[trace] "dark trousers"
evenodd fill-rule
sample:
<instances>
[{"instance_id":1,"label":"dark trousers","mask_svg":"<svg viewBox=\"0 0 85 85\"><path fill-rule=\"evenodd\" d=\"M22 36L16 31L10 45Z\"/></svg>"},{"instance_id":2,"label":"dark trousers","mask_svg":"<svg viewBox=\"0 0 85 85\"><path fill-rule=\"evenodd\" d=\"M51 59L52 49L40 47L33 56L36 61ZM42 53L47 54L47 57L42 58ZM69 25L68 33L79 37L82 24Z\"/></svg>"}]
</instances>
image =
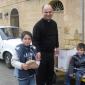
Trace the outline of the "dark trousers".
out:
<instances>
[{"instance_id":1,"label":"dark trousers","mask_svg":"<svg viewBox=\"0 0 85 85\"><path fill-rule=\"evenodd\" d=\"M75 80L75 85L81 85L81 81L80 81L82 76L85 74L85 72L81 70L80 70L75 73L75 78L76 82ZM66 76L66 85L72 85L70 84L71 78L68 73Z\"/></svg>"},{"instance_id":2,"label":"dark trousers","mask_svg":"<svg viewBox=\"0 0 85 85\"><path fill-rule=\"evenodd\" d=\"M52 81L54 72L54 54L52 51L51 53L47 52L42 52L41 55L41 60L39 68L37 73L36 80L37 85L52 85Z\"/></svg>"}]
</instances>

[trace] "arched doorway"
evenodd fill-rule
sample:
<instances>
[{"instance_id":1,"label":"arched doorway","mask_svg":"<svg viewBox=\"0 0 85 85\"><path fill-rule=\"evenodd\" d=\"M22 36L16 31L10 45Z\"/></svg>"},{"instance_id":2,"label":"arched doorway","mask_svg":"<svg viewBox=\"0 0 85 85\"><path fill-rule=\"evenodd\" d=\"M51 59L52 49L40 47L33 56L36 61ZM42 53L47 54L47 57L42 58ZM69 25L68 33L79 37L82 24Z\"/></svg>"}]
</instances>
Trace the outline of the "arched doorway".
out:
<instances>
[{"instance_id":1,"label":"arched doorway","mask_svg":"<svg viewBox=\"0 0 85 85\"><path fill-rule=\"evenodd\" d=\"M12 9L10 17L10 24L11 26L15 26L19 27L19 16L18 11L15 7L14 9Z\"/></svg>"}]
</instances>

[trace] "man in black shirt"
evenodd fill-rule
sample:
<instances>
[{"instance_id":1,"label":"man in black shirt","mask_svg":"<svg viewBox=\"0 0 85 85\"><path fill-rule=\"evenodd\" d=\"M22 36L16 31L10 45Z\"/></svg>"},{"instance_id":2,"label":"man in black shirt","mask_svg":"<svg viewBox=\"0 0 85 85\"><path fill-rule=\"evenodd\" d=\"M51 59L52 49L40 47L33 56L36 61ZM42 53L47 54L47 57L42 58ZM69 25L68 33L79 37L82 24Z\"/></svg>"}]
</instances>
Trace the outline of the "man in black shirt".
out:
<instances>
[{"instance_id":1,"label":"man in black shirt","mask_svg":"<svg viewBox=\"0 0 85 85\"><path fill-rule=\"evenodd\" d=\"M42 19L39 20L35 25L33 29L33 43L37 48L37 58L40 59L41 59L40 65L38 70L36 79L37 81L37 85L52 85L52 81L54 70L54 55L55 51L58 52L59 52L59 47L58 36L58 32L57 25L55 21L51 19L53 15L53 10L51 6L52 5L47 4L43 6L42 9L42 15L43 15Z\"/></svg>"}]
</instances>

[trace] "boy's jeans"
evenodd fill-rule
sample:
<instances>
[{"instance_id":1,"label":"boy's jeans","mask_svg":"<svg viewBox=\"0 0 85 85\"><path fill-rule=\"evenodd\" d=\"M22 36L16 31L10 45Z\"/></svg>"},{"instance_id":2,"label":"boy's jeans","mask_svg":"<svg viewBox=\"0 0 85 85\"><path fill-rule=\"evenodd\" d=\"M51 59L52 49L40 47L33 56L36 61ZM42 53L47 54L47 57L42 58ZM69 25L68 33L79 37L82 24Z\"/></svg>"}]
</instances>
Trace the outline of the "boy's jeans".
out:
<instances>
[{"instance_id":1,"label":"boy's jeans","mask_svg":"<svg viewBox=\"0 0 85 85\"><path fill-rule=\"evenodd\" d=\"M80 83L81 78L83 75L84 73L85 75L85 72L79 70L79 72L78 70L75 74L75 76L76 82L75 80L75 85L80 85L81 81ZM66 85L70 85L70 82L71 78L67 73L66 78Z\"/></svg>"},{"instance_id":2,"label":"boy's jeans","mask_svg":"<svg viewBox=\"0 0 85 85\"><path fill-rule=\"evenodd\" d=\"M36 81L35 76L30 76L26 79L22 79L24 80L19 79L18 82L19 80L19 85L36 85Z\"/></svg>"}]
</instances>

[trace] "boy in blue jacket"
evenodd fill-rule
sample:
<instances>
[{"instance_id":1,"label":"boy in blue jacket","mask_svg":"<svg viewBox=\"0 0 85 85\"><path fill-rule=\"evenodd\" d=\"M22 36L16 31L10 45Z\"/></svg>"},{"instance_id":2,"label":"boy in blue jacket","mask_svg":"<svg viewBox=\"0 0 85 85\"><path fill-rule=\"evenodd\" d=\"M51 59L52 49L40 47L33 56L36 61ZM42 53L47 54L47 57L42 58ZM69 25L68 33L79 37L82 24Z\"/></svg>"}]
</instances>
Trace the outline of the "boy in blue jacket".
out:
<instances>
[{"instance_id":1,"label":"boy in blue jacket","mask_svg":"<svg viewBox=\"0 0 85 85\"><path fill-rule=\"evenodd\" d=\"M16 75L18 79L19 83L19 85L36 85L35 74L35 70L36 68L31 67L30 64L25 63L30 60L36 60L36 56L35 58L36 54L36 49L32 44L31 46L32 40L32 34L30 32L26 31L25 31L23 32L22 32L21 36L22 44L18 44L20 45L16 46L16 50L15 48L16 52L15 56L13 56L11 61L13 66L14 66L16 71Z\"/></svg>"},{"instance_id":2,"label":"boy in blue jacket","mask_svg":"<svg viewBox=\"0 0 85 85\"><path fill-rule=\"evenodd\" d=\"M75 80L75 85L80 85L81 81L80 83L81 78L85 73L85 44L83 43L79 43L77 46L77 53L74 55L73 55L69 64L69 66L66 76L66 85L70 85L71 76L69 75L75 74L75 78L76 82Z\"/></svg>"}]
</instances>

